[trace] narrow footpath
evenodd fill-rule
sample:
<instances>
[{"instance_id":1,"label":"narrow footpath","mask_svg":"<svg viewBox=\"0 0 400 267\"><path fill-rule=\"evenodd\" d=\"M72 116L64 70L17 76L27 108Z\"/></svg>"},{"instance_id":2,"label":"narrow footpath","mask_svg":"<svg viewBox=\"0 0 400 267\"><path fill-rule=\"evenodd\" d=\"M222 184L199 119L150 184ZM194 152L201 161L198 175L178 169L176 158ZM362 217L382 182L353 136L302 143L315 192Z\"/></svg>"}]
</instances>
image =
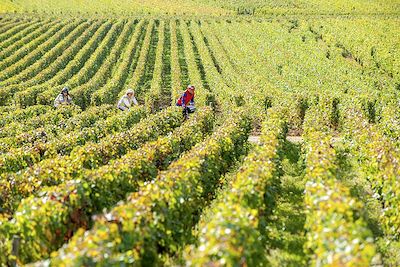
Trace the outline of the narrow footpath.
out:
<instances>
[{"instance_id":1,"label":"narrow footpath","mask_svg":"<svg viewBox=\"0 0 400 267\"><path fill-rule=\"evenodd\" d=\"M267 254L271 266L307 266L307 258L304 252L303 247L306 240L304 226L306 217L305 213L304 198L304 187L305 183L304 178L305 169L304 158L301 150L302 140L299 139L294 142L286 141L280 163L280 173L273 185L270 191L270 195L265 197L267 203L266 207L272 207L271 211L266 211L265 231Z\"/></svg>"}]
</instances>

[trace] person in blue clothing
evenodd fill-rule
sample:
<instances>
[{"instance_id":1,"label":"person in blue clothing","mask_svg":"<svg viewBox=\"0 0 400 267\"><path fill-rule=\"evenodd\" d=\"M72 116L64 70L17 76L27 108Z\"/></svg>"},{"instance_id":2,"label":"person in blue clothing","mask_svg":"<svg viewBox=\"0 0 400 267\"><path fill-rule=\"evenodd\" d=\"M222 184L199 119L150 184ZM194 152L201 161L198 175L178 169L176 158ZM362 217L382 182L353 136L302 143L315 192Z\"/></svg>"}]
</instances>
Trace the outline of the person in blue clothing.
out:
<instances>
[{"instance_id":1,"label":"person in blue clothing","mask_svg":"<svg viewBox=\"0 0 400 267\"><path fill-rule=\"evenodd\" d=\"M186 119L188 118L188 114L191 113L195 112L196 108L195 107L195 103L194 99L195 93L195 88L193 85L189 85L186 90L180 97L178 100L176 105L182 107L182 110L184 118Z\"/></svg>"}]
</instances>

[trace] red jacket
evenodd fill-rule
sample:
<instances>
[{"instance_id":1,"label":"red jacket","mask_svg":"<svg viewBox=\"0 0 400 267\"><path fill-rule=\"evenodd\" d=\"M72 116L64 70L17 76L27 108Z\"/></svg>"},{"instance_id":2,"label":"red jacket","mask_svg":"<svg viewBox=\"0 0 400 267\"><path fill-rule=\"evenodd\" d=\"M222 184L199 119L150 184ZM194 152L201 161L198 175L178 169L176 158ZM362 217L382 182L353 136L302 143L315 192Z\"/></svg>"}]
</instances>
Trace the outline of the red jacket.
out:
<instances>
[{"instance_id":1,"label":"red jacket","mask_svg":"<svg viewBox=\"0 0 400 267\"><path fill-rule=\"evenodd\" d=\"M177 102L177 106L187 106L189 103L193 105L194 103L194 92L192 95L187 89L183 94L178 100Z\"/></svg>"}]
</instances>

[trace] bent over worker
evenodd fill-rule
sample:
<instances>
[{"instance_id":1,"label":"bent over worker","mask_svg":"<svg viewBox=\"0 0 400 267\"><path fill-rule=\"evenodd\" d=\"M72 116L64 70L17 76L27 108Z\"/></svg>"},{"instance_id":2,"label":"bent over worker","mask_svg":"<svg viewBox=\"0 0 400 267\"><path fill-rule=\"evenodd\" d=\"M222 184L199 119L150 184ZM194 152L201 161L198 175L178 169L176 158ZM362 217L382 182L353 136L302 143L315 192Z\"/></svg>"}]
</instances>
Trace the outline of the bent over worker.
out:
<instances>
[{"instance_id":1,"label":"bent over worker","mask_svg":"<svg viewBox=\"0 0 400 267\"><path fill-rule=\"evenodd\" d=\"M188 118L188 114L191 113L195 112L196 108L195 107L194 95L195 97L195 88L193 85L189 85L186 90L180 97L178 100L176 105L182 107L183 116L187 119Z\"/></svg>"},{"instance_id":2,"label":"bent over worker","mask_svg":"<svg viewBox=\"0 0 400 267\"><path fill-rule=\"evenodd\" d=\"M125 95L121 97L121 98L118 102L117 107L121 110L123 111L128 110L133 106L131 105L138 105L138 103L134 95L134 91L132 89L128 89Z\"/></svg>"},{"instance_id":3,"label":"bent over worker","mask_svg":"<svg viewBox=\"0 0 400 267\"><path fill-rule=\"evenodd\" d=\"M56 98L54 102L54 105L56 108L60 106L61 105L67 105L72 104L72 98L69 94L69 92L68 87L64 87L61 92Z\"/></svg>"}]
</instances>

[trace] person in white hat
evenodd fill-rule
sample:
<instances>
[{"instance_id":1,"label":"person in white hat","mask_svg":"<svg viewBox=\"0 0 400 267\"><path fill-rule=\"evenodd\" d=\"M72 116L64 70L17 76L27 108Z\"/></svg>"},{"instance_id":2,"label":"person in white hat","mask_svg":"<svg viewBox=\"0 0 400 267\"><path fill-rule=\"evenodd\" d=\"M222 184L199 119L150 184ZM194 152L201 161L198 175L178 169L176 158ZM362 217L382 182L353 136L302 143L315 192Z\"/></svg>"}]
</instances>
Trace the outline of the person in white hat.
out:
<instances>
[{"instance_id":1,"label":"person in white hat","mask_svg":"<svg viewBox=\"0 0 400 267\"><path fill-rule=\"evenodd\" d=\"M121 110L123 111L128 110L133 106L131 105L138 105L138 103L134 95L134 91L132 89L128 89L125 95L121 97L121 98L118 102L117 107Z\"/></svg>"}]
</instances>

